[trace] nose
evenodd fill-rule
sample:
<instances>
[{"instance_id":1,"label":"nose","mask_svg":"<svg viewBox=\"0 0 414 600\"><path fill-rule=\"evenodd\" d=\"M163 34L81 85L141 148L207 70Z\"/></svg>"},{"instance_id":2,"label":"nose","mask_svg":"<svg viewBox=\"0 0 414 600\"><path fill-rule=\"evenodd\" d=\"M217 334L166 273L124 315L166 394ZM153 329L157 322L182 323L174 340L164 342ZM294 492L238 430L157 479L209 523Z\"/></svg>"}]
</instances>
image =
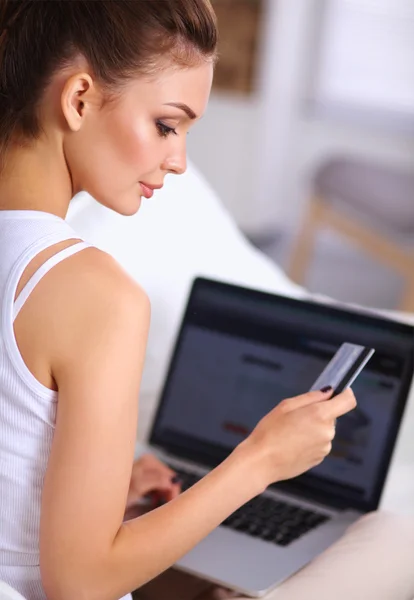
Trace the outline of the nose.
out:
<instances>
[{"instance_id":1,"label":"nose","mask_svg":"<svg viewBox=\"0 0 414 600\"><path fill-rule=\"evenodd\" d=\"M187 168L187 159L186 148L182 147L179 151L177 151L165 158L162 165L162 169L170 173L179 175L184 173Z\"/></svg>"}]
</instances>

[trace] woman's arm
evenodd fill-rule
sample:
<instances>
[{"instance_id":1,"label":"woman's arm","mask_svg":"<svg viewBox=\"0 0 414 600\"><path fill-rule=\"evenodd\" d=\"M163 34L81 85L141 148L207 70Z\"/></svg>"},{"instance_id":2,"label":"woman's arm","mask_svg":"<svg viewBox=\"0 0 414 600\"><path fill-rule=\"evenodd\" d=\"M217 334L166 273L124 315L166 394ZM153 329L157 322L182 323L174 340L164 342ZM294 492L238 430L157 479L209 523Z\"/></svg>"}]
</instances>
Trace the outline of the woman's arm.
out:
<instances>
[{"instance_id":1,"label":"woman's arm","mask_svg":"<svg viewBox=\"0 0 414 600\"><path fill-rule=\"evenodd\" d=\"M83 598L104 600L118 598L168 567L254 493L245 491L239 472L243 470L243 464L225 466L211 477L211 484L181 496L176 503L166 506L150 515L123 524L123 520L135 449L138 412L138 396L150 318L150 307L146 295L111 258L95 249L89 249L56 267L39 291L48 301L41 319L43 331L47 325L47 344L52 372L59 390L56 426L42 497L40 551L42 580L49 598L53 600ZM199 519L209 506L208 518ZM223 494L226 485L232 493Z\"/></svg>"},{"instance_id":2,"label":"woman's arm","mask_svg":"<svg viewBox=\"0 0 414 600\"><path fill-rule=\"evenodd\" d=\"M321 395L311 394L284 402L260 423L248 440L240 445L222 464L189 490L169 503L142 517L123 523L123 519L133 461L138 411L138 395L149 324L149 303L144 293L111 258L95 249L89 249L58 267L42 290L48 297L48 317L50 334L47 345L52 372L59 389L56 428L43 490L41 518L40 563L43 584L50 600L86 599L91 600L113 600L140 586L173 564L242 504L261 492L269 483L304 470L318 463L329 450L333 432L333 418L353 407L350 398L332 400L321 410Z\"/></svg>"}]
</instances>

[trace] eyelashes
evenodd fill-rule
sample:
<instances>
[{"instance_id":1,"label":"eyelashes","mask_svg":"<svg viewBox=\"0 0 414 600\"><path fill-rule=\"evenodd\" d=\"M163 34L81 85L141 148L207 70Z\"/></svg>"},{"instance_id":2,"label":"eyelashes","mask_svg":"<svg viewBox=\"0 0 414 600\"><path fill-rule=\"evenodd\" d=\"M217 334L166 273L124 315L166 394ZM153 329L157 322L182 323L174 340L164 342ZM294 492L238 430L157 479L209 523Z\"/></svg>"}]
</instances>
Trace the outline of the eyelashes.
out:
<instances>
[{"instance_id":1,"label":"eyelashes","mask_svg":"<svg viewBox=\"0 0 414 600\"><path fill-rule=\"evenodd\" d=\"M173 128L169 127L166 125L161 121L157 121L156 124L157 129L160 136L160 137L165 138L172 134L174 135L178 135L176 130Z\"/></svg>"}]
</instances>

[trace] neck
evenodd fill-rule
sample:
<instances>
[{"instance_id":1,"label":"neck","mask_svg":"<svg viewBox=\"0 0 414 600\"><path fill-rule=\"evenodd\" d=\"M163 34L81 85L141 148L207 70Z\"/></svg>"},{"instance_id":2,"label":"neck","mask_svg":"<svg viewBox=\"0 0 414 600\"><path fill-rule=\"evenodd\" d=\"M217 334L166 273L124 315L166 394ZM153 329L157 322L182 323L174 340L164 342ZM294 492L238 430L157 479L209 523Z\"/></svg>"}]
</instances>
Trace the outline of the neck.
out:
<instances>
[{"instance_id":1,"label":"neck","mask_svg":"<svg viewBox=\"0 0 414 600\"><path fill-rule=\"evenodd\" d=\"M59 147L51 148L39 143L34 146L14 149L8 153L4 168L0 174L0 210L35 210L48 212L65 219L70 201L73 195L72 181L66 165L63 153L59 154Z\"/></svg>"}]
</instances>

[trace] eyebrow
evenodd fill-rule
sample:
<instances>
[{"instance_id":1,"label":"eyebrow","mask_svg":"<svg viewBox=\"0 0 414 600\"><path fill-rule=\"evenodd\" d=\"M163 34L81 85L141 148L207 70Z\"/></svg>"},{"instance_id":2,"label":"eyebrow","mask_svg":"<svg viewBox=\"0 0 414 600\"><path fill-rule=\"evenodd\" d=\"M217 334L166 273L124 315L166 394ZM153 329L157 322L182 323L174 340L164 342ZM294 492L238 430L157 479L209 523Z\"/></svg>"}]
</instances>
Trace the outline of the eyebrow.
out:
<instances>
[{"instance_id":1,"label":"eyebrow","mask_svg":"<svg viewBox=\"0 0 414 600\"><path fill-rule=\"evenodd\" d=\"M179 109L186 113L188 117L192 120L198 119L196 114L188 105L181 103L176 103L172 102L174 103L166 103L165 105L174 107Z\"/></svg>"}]
</instances>

